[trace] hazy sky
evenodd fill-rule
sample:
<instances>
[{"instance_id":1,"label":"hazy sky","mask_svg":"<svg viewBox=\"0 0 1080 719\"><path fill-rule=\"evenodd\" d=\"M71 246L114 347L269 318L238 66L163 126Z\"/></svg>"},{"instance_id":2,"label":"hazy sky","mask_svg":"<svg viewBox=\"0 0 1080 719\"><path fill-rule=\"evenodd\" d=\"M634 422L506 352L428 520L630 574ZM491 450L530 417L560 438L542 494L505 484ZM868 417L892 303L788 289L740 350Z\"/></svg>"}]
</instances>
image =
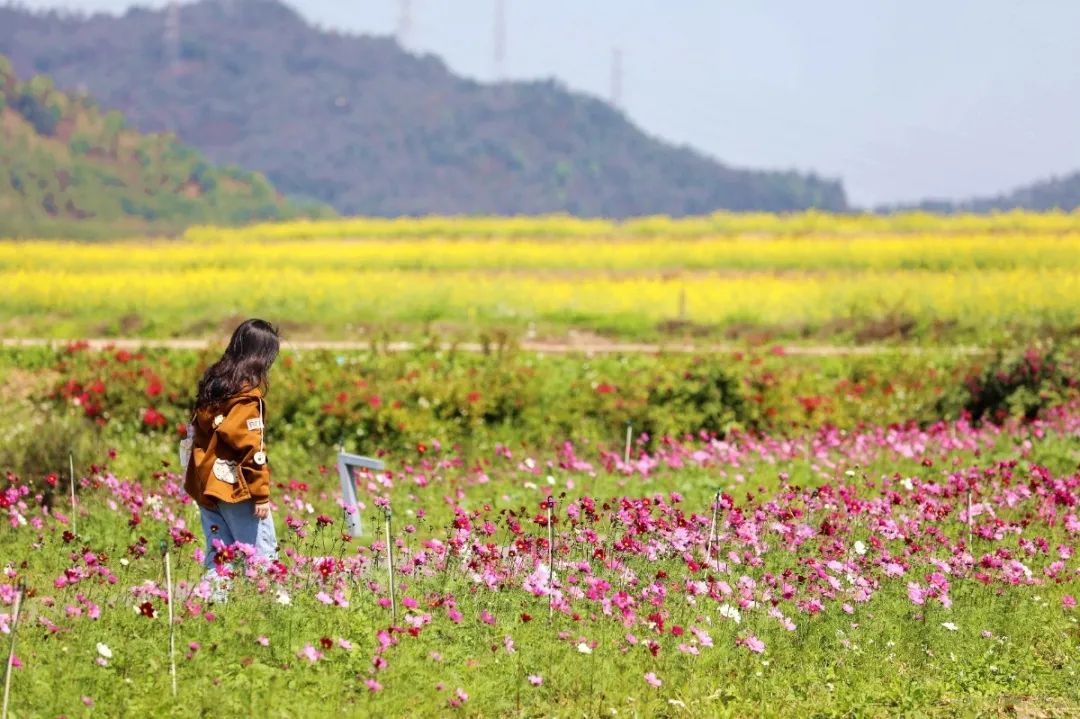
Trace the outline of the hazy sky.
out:
<instances>
[{"instance_id":1,"label":"hazy sky","mask_svg":"<svg viewBox=\"0 0 1080 719\"><path fill-rule=\"evenodd\" d=\"M693 146L724 161L743 166L808 170L843 179L851 199L858 204L995 193L1035 179L1080 169L1080 0L505 0L507 29L506 78L558 77L571 88L610 97L613 47L623 50L623 106L636 123L654 135ZM457 72L486 80L494 77L494 0L411 0L413 24L406 43L413 50L437 53ZM294 0L291 4L316 24L365 33L389 34L397 31L400 0ZM134 3L123 0L22 0L30 6L119 11ZM163 0L138 3L159 6Z\"/></svg>"}]
</instances>

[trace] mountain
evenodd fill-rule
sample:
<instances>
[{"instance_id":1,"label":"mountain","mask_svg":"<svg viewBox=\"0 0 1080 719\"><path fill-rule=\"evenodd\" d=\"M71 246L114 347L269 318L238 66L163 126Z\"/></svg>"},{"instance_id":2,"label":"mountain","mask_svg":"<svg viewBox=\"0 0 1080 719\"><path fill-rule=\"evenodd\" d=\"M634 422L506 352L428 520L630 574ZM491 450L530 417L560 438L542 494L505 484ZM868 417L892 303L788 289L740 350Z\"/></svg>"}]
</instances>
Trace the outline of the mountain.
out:
<instances>
[{"instance_id":1,"label":"mountain","mask_svg":"<svg viewBox=\"0 0 1080 719\"><path fill-rule=\"evenodd\" d=\"M996 196L975 198L964 200L930 199L917 203L877 208L879 212L889 212L909 210L920 210L939 213L954 213L963 212L982 213L1020 209L1041 211L1058 210L1070 212L1080 209L1080 171L1061 177L1054 177L1029 184Z\"/></svg>"},{"instance_id":2,"label":"mountain","mask_svg":"<svg viewBox=\"0 0 1080 719\"><path fill-rule=\"evenodd\" d=\"M0 56L0 236L94 236L105 231L172 232L195 223L229 224L299 216L302 209L281 197L262 176L246 171L215 167L170 135L143 135L126 128L123 117L116 112L101 113L88 98L63 94L44 75L19 83L8 59Z\"/></svg>"},{"instance_id":3,"label":"mountain","mask_svg":"<svg viewBox=\"0 0 1080 719\"><path fill-rule=\"evenodd\" d=\"M14 6L0 7L0 51L10 55L19 71L51 74L62 88L84 88L105 106L121 109L143 131L171 131L215 160L262 171L285 193L327 202L343 212L384 216L404 214L528 214L565 212L577 215L620 217L659 213L687 216L722 209L792 210L813 207L842 211L847 205L842 184L812 175L733 169L688 148L677 147L646 135L612 106L549 81L483 84L454 76L438 58L407 53L393 39L337 33L311 27L293 10L275 0L205 0L179 7L171 36L165 10L132 9L122 16L35 14Z\"/></svg>"}]
</instances>

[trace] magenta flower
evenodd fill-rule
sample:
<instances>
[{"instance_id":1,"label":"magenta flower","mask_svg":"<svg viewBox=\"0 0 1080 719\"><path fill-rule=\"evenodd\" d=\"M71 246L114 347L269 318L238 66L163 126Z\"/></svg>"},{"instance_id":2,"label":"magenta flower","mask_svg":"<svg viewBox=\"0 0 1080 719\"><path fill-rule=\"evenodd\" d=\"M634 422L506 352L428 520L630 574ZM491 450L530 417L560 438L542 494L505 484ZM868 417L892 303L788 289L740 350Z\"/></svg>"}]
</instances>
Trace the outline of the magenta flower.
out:
<instances>
[{"instance_id":1,"label":"magenta flower","mask_svg":"<svg viewBox=\"0 0 1080 719\"><path fill-rule=\"evenodd\" d=\"M662 685L662 680L658 678L654 672L649 672L644 675L644 679L649 685L653 687L658 688Z\"/></svg>"},{"instance_id":2,"label":"magenta flower","mask_svg":"<svg viewBox=\"0 0 1080 719\"><path fill-rule=\"evenodd\" d=\"M1071 595L1067 594L1062 597L1062 602L1063 606L1067 609L1073 609L1076 605L1076 599Z\"/></svg>"}]
</instances>

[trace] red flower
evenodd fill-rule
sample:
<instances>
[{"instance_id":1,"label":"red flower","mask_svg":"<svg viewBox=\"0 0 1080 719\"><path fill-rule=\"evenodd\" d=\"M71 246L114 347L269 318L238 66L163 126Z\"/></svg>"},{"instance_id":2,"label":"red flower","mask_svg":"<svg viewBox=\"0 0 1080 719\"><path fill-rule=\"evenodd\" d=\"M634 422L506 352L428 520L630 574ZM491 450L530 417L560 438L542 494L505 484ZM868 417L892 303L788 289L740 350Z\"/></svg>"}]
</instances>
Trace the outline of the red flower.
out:
<instances>
[{"instance_id":1,"label":"red flower","mask_svg":"<svg viewBox=\"0 0 1080 719\"><path fill-rule=\"evenodd\" d=\"M151 378L147 385L146 390L145 390L148 397L155 397L161 394L163 388L161 382L156 378Z\"/></svg>"},{"instance_id":2,"label":"red flower","mask_svg":"<svg viewBox=\"0 0 1080 719\"><path fill-rule=\"evenodd\" d=\"M473 404L477 402L481 399L481 394L476 391L472 391L468 393L467 398L468 403Z\"/></svg>"},{"instance_id":3,"label":"red flower","mask_svg":"<svg viewBox=\"0 0 1080 719\"><path fill-rule=\"evenodd\" d=\"M422 454L426 453L427 449L427 446L423 443L417 443L416 447L418 454Z\"/></svg>"},{"instance_id":4,"label":"red flower","mask_svg":"<svg viewBox=\"0 0 1080 719\"><path fill-rule=\"evenodd\" d=\"M616 392L616 387L606 382L602 382L596 386L595 391L599 394L608 394Z\"/></svg>"},{"instance_id":5,"label":"red flower","mask_svg":"<svg viewBox=\"0 0 1080 719\"><path fill-rule=\"evenodd\" d=\"M333 519L325 514L321 514L316 518L316 523L318 527L323 527L333 524Z\"/></svg>"},{"instance_id":6,"label":"red flower","mask_svg":"<svg viewBox=\"0 0 1080 719\"><path fill-rule=\"evenodd\" d=\"M521 613L520 618L523 623L526 623L532 620L532 616L525 612Z\"/></svg>"},{"instance_id":7,"label":"red flower","mask_svg":"<svg viewBox=\"0 0 1080 719\"><path fill-rule=\"evenodd\" d=\"M370 407L374 409L378 409L382 404L382 398L378 395L371 395L367 400Z\"/></svg>"},{"instance_id":8,"label":"red flower","mask_svg":"<svg viewBox=\"0 0 1080 719\"><path fill-rule=\"evenodd\" d=\"M46 483L51 487L56 487L58 480L56 473L49 473L45 478Z\"/></svg>"},{"instance_id":9,"label":"red flower","mask_svg":"<svg viewBox=\"0 0 1080 719\"><path fill-rule=\"evenodd\" d=\"M142 420L144 424L150 427L160 428L166 426L168 422L166 418L159 412L155 409L151 407L146 409L143 414Z\"/></svg>"},{"instance_id":10,"label":"red flower","mask_svg":"<svg viewBox=\"0 0 1080 719\"><path fill-rule=\"evenodd\" d=\"M328 637L324 636L320 638L320 642L321 646L325 649L330 649L333 645L333 640Z\"/></svg>"},{"instance_id":11,"label":"red flower","mask_svg":"<svg viewBox=\"0 0 1080 719\"><path fill-rule=\"evenodd\" d=\"M141 615L151 619L155 616L155 612L153 604L149 601L144 601L139 607L139 611Z\"/></svg>"}]
</instances>

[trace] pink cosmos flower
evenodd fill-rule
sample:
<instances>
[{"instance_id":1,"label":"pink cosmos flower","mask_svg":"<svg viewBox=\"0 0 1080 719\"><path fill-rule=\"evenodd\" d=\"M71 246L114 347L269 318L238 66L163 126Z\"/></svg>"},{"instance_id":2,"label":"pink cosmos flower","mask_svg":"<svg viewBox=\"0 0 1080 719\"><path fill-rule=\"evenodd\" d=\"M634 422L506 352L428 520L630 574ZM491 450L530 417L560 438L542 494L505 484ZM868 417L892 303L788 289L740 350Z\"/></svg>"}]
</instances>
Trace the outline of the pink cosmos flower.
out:
<instances>
[{"instance_id":1,"label":"pink cosmos flower","mask_svg":"<svg viewBox=\"0 0 1080 719\"><path fill-rule=\"evenodd\" d=\"M527 678L529 683L534 686L538 686L542 685L543 681L543 677L539 675L529 675Z\"/></svg>"},{"instance_id":2,"label":"pink cosmos flower","mask_svg":"<svg viewBox=\"0 0 1080 719\"><path fill-rule=\"evenodd\" d=\"M365 680L365 684L369 691L373 693L382 690L383 686L378 682L370 678Z\"/></svg>"},{"instance_id":3,"label":"pink cosmos flower","mask_svg":"<svg viewBox=\"0 0 1080 719\"><path fill-rule=\"evenodd\" d=\"M268 637L264 636L259 636L256 640L257 643L264 647L269 646L270 641Z\"/></svg>"},{"instance_id":4,"label":"pink cosmos flower","mask_svg":"<svg viewBox=\"0 0 1080 719\"><path fill-rule=\"evenodd\" d=\"M1073 609L1076 605L1076 599L1071 595L1067 594L1062 597L1062 602L1063 606L1067 609Z\"/></svg>"},{"instance_id":5,"label":"pink cosmos flower","mask_svg":"<svg viewBox=\"0 0 1080 719\"><path fill-rule=\"evenodd\" d=\"M317 650L309 643L301 650L297 654L298 657L307 659L310 663L314 663L323 657L323 654Z\"/></svg>"},{"instance_id":6,"label":"pink cosmos flower","mask_svg":"<svg viewBox=\"0 0 1080 719\"><path fill-rule=\"evenodd\" d=\"M746 647L751 651L760 654L764 652L765 648L765 643L753 635L749 635L745 640Z\"/></svg>"},{"instance_id":7,"label":"pink cosmos flower","mask_svg":"<svg viewBox=\"0 0 1080 719\"><path fill-rule=\"evenodd\" d=\"M644 675L644 679L649 685L653 687L658 688L662 685L662 680L658 678L654 672L649 672Z\"/></svg>"},{"instance_id":8,"label":"pink cosmos flower","mask_svg":"<svg viewBox=\"0 0 1080 719\"><path fill-rule=\"evenodd\" d=\"M925 601L925 593L922 587L917 583L913 582L909 582L907 588L908 597L915 605L923 605Z\"/></svg>"}]
</instances>

